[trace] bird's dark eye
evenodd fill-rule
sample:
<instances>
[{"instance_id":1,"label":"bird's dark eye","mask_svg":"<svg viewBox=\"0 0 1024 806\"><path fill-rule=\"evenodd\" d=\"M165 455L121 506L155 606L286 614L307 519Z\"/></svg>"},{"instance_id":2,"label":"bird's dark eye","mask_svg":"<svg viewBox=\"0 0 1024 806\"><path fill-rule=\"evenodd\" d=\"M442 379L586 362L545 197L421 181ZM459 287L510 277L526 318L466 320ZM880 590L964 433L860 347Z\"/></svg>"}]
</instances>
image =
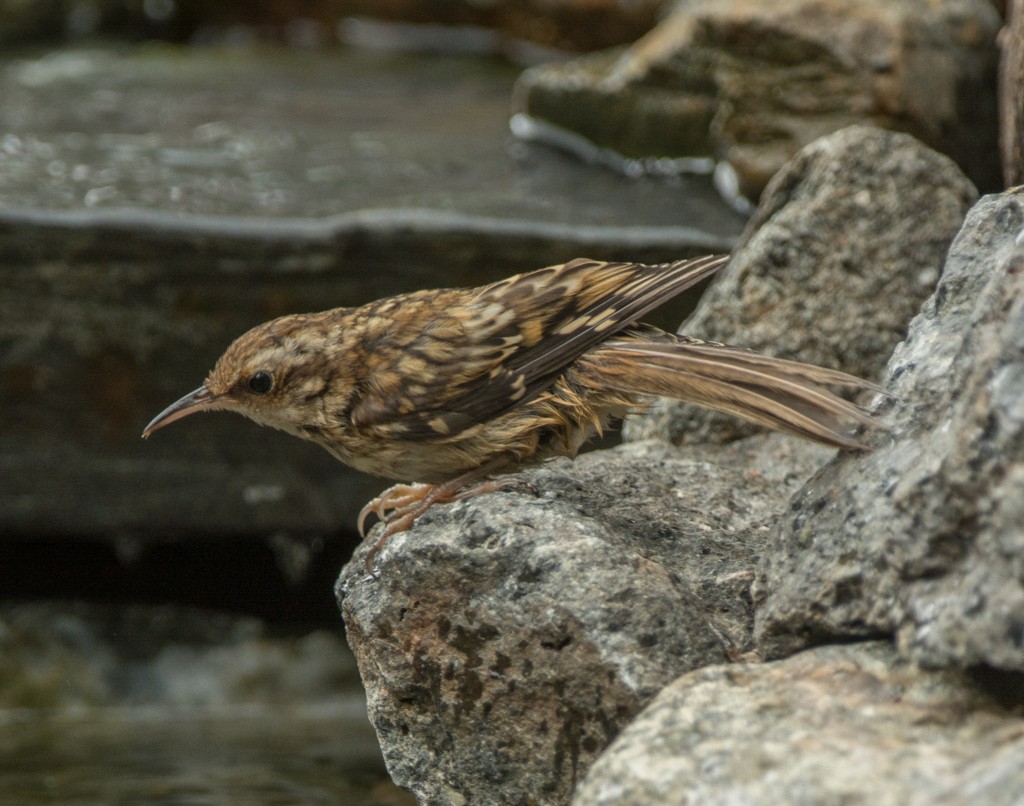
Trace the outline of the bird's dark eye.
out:
<instances>
[{"instance_id":1,"label":"bird's dark eye","mask_svg":"<svg viewBox=\"0 0 1024 806\"><path fill-rule=\"evenodd\" d=\"M273 378L270 372L264 370L260 370L253 374L248 381L248 387L252 392L262 395L270 391L273 385Z\"/></svg>"}]
</instances>

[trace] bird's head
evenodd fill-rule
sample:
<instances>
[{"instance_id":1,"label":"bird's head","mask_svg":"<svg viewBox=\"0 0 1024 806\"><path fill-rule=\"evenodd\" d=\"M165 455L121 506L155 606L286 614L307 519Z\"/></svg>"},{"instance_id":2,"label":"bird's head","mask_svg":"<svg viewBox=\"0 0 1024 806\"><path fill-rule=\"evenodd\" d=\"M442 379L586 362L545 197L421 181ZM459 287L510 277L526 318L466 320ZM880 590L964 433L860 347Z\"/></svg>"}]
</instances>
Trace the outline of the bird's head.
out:
<instances>
[{"instance_id":1,"label":"bird's head","mask_svg":"<svg viewBox=\"0 0 1024 806\"><path fill-rule=\"evenodd\" d=\"M144 439L158 429L196 412L224 410L237 412L260 424L277 428L301 436L309 436L308 426L319 424L323 395L336 376L328 346L329 334L323 325L321 314L287 316L257 326L234 341L216 363L203 385L167 407L147 425L142 435ZM339 398L344 399L344 389L337 389Z\"/></svg>"}]
</instances>

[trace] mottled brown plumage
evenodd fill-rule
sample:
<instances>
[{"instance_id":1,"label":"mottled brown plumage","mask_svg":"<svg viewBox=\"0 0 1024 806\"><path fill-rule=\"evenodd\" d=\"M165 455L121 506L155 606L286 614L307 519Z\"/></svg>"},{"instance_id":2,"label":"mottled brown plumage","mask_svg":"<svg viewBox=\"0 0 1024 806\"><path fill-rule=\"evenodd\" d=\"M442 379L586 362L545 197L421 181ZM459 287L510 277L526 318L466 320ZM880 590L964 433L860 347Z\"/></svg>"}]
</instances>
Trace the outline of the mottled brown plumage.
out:
<instances>
[{"instance_id":1,"label":"mottled brown plumage","mask_svg":"<svg viewBox=\"0 0 1024 806\"><path fill-rule=\"evenodd\" d=\"M654 266L580 259L517 276L480 288L419 291L381 300L364 306L282 317L254 328L231 344L201 387L169 407L148 425L143 436L197 410L230 410L317 443L351 467L390 479L413 479L427 484L396 486L364 508L359 525L371 511L387 520L368 563L390 535L408 528L430 505L494 489L501 482L480 482L488 476L553 456L574 456L584 441L651 396L664 395L725 411L766 426L844 449L864 447L851 434L853 427L878 425L865 410L832 394L825 385L876 388L850 375L671 334L636 322L642 315L721 268L727 257L708 257Z\"/></svg>"}]
</instances>

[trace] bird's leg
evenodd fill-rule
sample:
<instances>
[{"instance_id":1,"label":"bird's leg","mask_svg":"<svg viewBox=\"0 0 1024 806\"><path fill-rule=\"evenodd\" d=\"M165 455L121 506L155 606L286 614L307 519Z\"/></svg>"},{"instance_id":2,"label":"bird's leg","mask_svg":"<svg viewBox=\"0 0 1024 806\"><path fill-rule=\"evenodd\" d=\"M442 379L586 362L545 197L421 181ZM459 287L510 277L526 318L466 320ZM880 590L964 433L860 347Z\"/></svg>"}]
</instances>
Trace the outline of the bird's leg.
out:
<instances>
[{"instance_id":1,"label":"bird's leg","mask_svg":"<svg viewBox=\"0 0 1024 806\"><path fill-rule=\"evenodd\" d=\"M391 536L408 530L416 520L436 504L453 502L522 484L521 480L511 477L485 480L478 484L473 484L498 469L507 465L509 460L501 457L447 481L437 484L399 484L391 488L367 504L360 513L358 524L362 535L365 517L373 512L384 520L384 529L366 556L367 571L372 574L373 561Z\"/></svg>"},{"instance_id":2,"label":"bird's leg","mask_svg":"<svg viewBox=\"0 0 1024 806\"><path fill-rule=\"evenodd\" d=\"M489 479L461 491L449 499L450 502L460 501L480 495L513 488L517 488L535 493L537 489L530 483L519 477L513 476L507 476L495 479Z\"/></svg>"}]
</instances>

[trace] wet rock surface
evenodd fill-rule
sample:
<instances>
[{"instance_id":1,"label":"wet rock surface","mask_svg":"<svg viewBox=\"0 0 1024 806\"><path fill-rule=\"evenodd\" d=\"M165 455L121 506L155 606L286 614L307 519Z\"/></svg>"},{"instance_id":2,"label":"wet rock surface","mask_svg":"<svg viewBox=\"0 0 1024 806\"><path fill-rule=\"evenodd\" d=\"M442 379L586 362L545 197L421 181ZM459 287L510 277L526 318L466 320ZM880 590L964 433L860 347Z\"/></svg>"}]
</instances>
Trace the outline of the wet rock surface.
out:
<instances>
[{"instance_id":1,"label":"wet rock surface","mask_svg":"<svg viewBox=\"0 0 1024 806\"><path fill-rule=\"evenodd\" d=\"M4 59L0 64L0 84L5 98L0 156L0 202L4 207L49 210L145 209L188 215L318 219L366 210L425 210L462 216L578 226L691 226L709 231L715 221L737 228L735 215L677 188L634 182L564 160L545 161L545 152L511 142L507 128L509 92L519 68L496 60L337 49L311 53L270 48L177 48L152 44L132 49L68 49ZM409 131L409 109L415 109L415 132Z\"/></svg>"},{"instance_id":2,"label":"wet rock surface","mask_svg":"<svg viewBox=\"0 0 1024 806\"><path fill-rule=\"evenodd\" d=\"M807 0L766 3L711 0L678 3L656 29L625 50L602 52L568 63L531 68L518 82L518 110L557 125L628 156L711 157L725 161L742 195L755 200L776 171L799 149L823 135L860 122L907 132L956 160L971 179L986 191L999 186L995 76L997 57L995 39L1000 23L998 12L985 0L874 0L849 5Z\"/></svg>"}]
</instances>

